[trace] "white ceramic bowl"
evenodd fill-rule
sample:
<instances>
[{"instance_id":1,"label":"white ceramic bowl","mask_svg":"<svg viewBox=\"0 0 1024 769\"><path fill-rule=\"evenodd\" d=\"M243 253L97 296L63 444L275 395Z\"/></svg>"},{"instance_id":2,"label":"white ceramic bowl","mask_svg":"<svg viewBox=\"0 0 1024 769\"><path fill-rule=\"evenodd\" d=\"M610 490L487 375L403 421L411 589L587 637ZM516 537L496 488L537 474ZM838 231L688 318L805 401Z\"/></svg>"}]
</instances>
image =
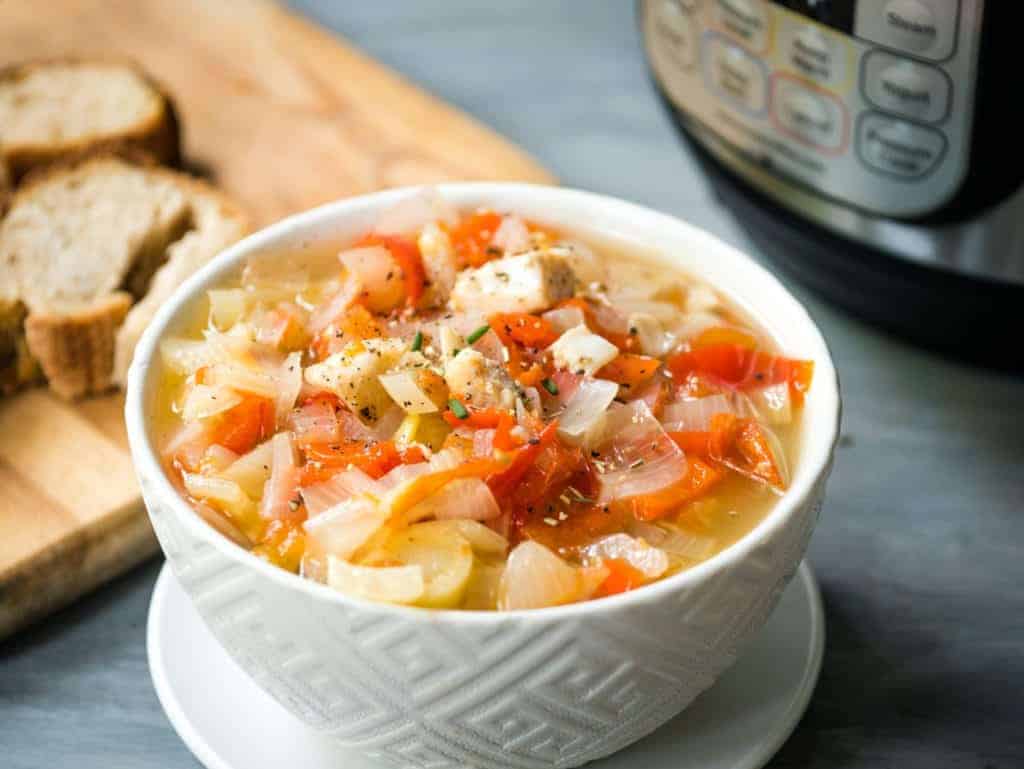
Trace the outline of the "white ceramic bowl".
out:
<instances>
[{"instance_id":1,"label":"white ceramic bowl","mask_svg":"<svg viewBox=\"0 0 1024 769\"><path fill-rule=\"evenodd\" d=\"M666 264L708 280L765 327L789 355L816 361L813 385L803 413L805 436L790 488L766 519L740 542L693 569L633 592L598 601L533 611L477 613L394 607L355 600L266 564L208 527L176 492L159 465L148 421L161 380L157 342L187 321L189 307L251 255L355 237L371 227L378 212L412 191L396 190L340 201L284 220L231 247L183 285L162 308L139 344L129 377L126 413L132 453L150 518L172 568L219 642L248 674L302 721L374 756L408 767L573 767L621 749L672 718L732 664L743 645L762 626L800 562L819 513L838 432L840 405L836 374L823 338L803 308L771 275L739 251L677 219L618 200L566 189L507 183L441 184L442 195L461 207L489 206L568 230L601 231L654 247Z\"/></svg>"}]
</instances>

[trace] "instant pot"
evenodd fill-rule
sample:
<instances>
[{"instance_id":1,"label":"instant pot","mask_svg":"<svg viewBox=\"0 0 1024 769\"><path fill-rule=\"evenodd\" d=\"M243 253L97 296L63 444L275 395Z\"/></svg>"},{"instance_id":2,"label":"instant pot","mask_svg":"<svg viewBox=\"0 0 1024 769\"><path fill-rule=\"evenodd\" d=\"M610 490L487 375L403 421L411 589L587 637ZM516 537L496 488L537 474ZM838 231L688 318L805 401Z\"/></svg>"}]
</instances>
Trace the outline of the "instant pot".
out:
<instances>
[{"instance_id":1,"label":"instant pot","mask_svg":"<svg viewBox=\"0 0 1024 769\"><path fill-rule=\"evenodd\" d=\"M796 277L856 313L917 340L981 360L1016 367L1024 365L1024 160L1020 50L1021 3L975 0L639 0L640 27L653 75L676 120L714 181L719 194L770 257Z\"/></svg>"}]
</instances>

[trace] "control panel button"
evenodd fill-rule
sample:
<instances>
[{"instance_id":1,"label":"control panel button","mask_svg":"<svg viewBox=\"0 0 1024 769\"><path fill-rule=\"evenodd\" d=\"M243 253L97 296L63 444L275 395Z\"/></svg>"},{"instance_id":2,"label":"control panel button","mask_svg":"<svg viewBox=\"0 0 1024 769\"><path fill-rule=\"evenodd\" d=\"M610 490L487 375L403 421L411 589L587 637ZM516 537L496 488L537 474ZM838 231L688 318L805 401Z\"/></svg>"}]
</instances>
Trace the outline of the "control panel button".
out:
<instances>
[{"instance_id":1,"label":"control panel button","mask_svg":"<svg viewBox=\"0 0 1024 769\"><path fill-rule=\"evenodd\" d=\"M662 0L658 5L655 20L655 32L663 39L665 47L676 64L682 69L688 70L694 66L697 57L698 37L691 10L677 0ZM694 0L689 0L690 5Z\"/></svg>"},{"instance_id":2,"label":"control panel button","mask_svg":"<svg viewBox=\"0 0 1024 769\"><path fill-rule=\"evenodd\" d=\"M945 119L949 111L951 96L951 82L948 76L938 68L901 58L882 51L874 51L866 57L863 70L863 91L866 99L876 107L926 122L939 122Z\"/></svg>"},{"instance_id":3,"label":"control panel button","mask_svg":"<svg viewBox=\"0 0 1024 769\"><path fill-rule=\"evenodd\" d=\"M856 35L887 47L936 60L944 59L951 55L955 47L959 6L959 0L860 0L857 5L854 29Z\"/></svg>"},{"instance_id":4,"label":"control panel button","mask_svg":"<svg viewBox=\"0 0 1024 769\"><path fill-rule=\"evenodd\" d=\"M715 0L714 13L717 25L723 30L752 50L760 52L767 48L769 19L767 10L761 0Z\"/></svg>"},{"instance_id":5,"label":"control panel button","mask_svg":"<svg viewBox=\"0 0 1024 769\"><path fill-rule=\"evenodd\" d=\"M785 35L783 54L790 69L808 79L827 85L837 86L845 81L847 50L845 42L833 35L813 25L790 26L779 32Z\"/></svg>"},{"instance_id":6,"label":"control panel button","mask_svg":"<svg viewBox=\"0 0 1024 769\"><path fill-rule=\"evenodd\" d=\"M859 156L866 166L875 171L902 178L911 179L923 176L935 168L943 156L946 146L945 136L938 130L896 119L876 113L869 113L862 118L859 125L857 145Z\"/></svg>"},{"instance_id":7,"label":"control panel button","mask_svg":"<svg viewBox=\"0 0 1024 769\"><path fill-rule=\"evenodd\" d=\"M775 83L775 89L773 101L774 118L781 130L805 143L826 151L837 151L843 148L846 131L846 113L839 102L826 94L807 88L795 81L784 77L777 77Z\"/></svg>"},{"instance_id":8,"label":"control panel button","mask_svg":"<svg viewBox=\"0 0 1024 769\"><path fill-rule=\"evenodd\" d=\"M737 45L732 44L716 36L711 36L706 51L706 75L714 89L732 103L750 113L763 113L767 106L768 90L768 80L764 65L756 58Z\"/></svg>"}]
</instances>

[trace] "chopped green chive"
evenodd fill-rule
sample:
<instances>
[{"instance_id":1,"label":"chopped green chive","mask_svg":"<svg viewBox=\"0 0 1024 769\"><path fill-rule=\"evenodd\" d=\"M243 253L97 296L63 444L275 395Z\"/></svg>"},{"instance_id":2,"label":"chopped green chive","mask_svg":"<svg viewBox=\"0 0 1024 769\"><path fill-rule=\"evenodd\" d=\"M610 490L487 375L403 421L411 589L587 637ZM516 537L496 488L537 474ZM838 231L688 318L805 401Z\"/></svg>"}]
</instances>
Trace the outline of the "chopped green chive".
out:
<instances>
[{"instance_id":1,"label":"chopped green chive","mask_svg":"<svg viewBox=\"0 0 1024 769\"><path fill-rule=\"evenodd\" d=\"M423 335L421 331L417 331L412 342L411 351L415 352L419 352L422 348L423 342Z\"/></svg>"},{"instance_id":2,"label":"chopped green chive","mask_svg":"<svg viewBox=\"0 0 1024 769\"><path fill-rule=\"evenodd\" d=\"M466 341L469 345L474 343L487 333L490 329L490 325L483 325L470 333L466 338Z\"/></svg>"},{"instance_id":3,"label":"chopped green chive","mask_svg":"<svg viewBox=\"0 0 1024 769\"><path fill-rule=\"evenodd\" d=\"M542 386L552 395L559 395L559 389L557 385L553 380L549 378L545 378L542 382Z\"/></svg>"},{"instance_id":4,"label":"chopped green chive","mask_svg":"<svg viewBox=\"0 0 1024 769\"><path fill-rule=\"evenodd\" d=\"M465 406L457 399L449 399L448 404L450 409L458 419L468 419L469 413Z\"/></svg>"}]
</instances>

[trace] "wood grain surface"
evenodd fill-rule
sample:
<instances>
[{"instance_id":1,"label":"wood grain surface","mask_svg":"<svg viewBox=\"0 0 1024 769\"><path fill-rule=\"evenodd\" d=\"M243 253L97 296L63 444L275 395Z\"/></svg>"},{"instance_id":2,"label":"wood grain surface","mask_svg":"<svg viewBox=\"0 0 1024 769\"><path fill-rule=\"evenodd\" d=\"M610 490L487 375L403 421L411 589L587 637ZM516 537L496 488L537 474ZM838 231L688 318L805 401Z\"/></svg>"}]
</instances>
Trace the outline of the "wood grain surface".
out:
<instances>
[{"instance_id":1,"label":"wood grain surface","mask_svg":"<svg viewBox=\"0 0 1024 769\"><path fill-rule=\"evenodd\" d=\"M258 227L323 202L382 188L457 179L509 179L550 182L553 178L526 154L479 123L424 92L325 31L267 0L46 0L42 2L0 2L0 66L31 58L72 55L119 56L136 60L172 92L183 124L186 160L193 170L211 177L244 205ZM0 638L151 555L156 545L144 517L126 445L119 395L70 406L40 390L0 403Z\"/></svg>"}]
</instances>

